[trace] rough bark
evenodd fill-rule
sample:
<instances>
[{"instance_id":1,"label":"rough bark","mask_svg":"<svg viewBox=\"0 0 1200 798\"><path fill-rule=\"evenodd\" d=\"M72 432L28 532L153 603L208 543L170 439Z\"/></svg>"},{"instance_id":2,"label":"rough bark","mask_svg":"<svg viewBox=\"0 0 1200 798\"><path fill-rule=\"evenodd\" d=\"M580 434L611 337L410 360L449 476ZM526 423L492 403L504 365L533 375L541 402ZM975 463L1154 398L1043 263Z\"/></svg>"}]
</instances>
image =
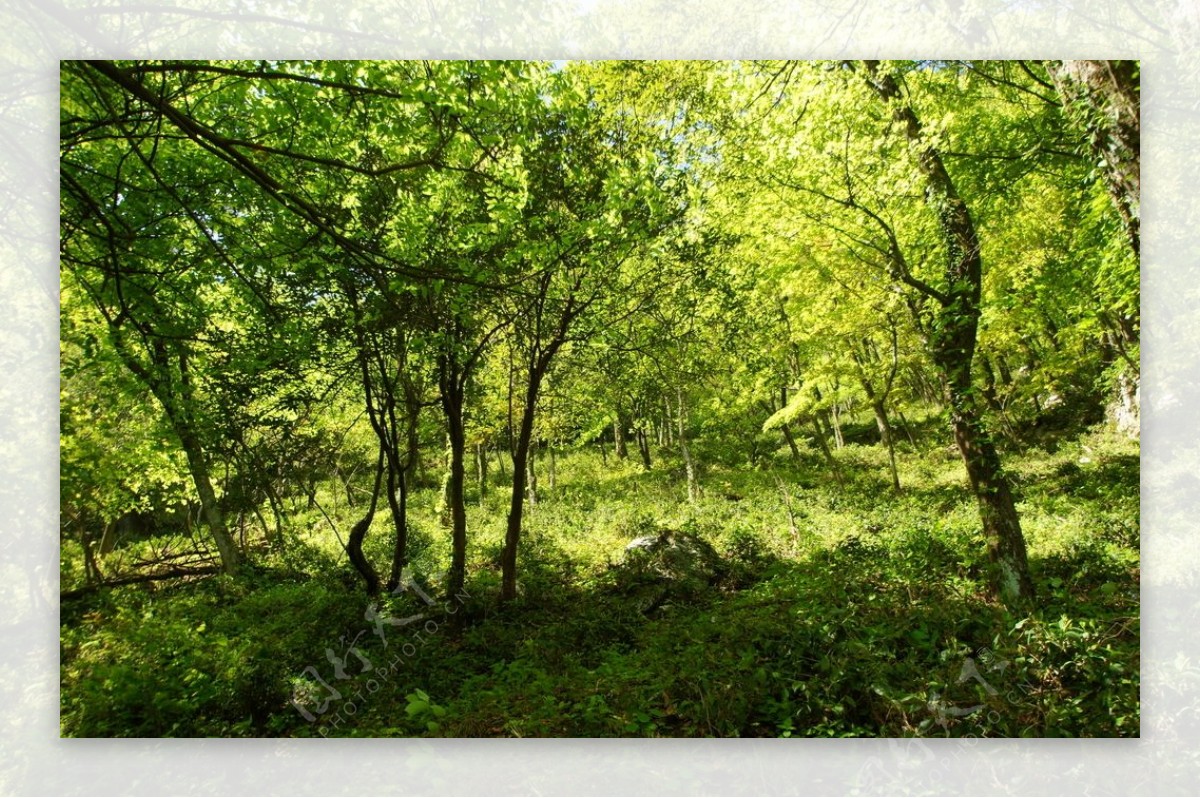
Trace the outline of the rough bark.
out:
<instances>
[{"instance_id":1,"label":"rough bark","mask_svg":"<svg viewBox=\"0 0 1200 798\"><path fill-rule=\"evenodd\" d=\"M1127 237L1135 255L1140 255L1140 83L1138 62L1126 60L1068 60L1046 62L1047 69L1063 101L1064 109L1084 127L1093 156L1099 160L1106 187L1123 223Z\"/></svg>"},{"instance_id":2,"label":"rough bark","mask_svg":"<svg viewBox=\"0 0 1200 798\"><path fill-rule=\"evenodd\" d=\"M926 201L936 213L946 250L945 287L940 293L926 286L925 295L936 302L937 320L929 341L950 411L953 432L977 502L991 563L990 575L993 592L1005 605L1015 608L1033 600L1034 590L1027 563L1026 547L1009 483L976 403L971 369L977 341L982 277L981 247L973 220L944 165L939 151L925 139L919 120L903 98L895 77L880 70L878 62L866 61L870 87L891 107L893 117L916 152L917 164L926 184Z\"/></svg>"}]
</instances>

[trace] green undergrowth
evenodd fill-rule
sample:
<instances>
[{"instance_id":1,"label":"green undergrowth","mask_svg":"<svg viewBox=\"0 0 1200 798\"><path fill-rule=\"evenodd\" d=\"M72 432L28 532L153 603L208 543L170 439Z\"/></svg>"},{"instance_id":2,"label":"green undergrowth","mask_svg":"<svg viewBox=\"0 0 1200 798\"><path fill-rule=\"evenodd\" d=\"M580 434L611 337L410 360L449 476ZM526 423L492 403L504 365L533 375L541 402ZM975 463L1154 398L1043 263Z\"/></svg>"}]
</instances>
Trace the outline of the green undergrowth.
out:
<instances>
[{"instance_id":1,"label":"green undergrowth","mask_svg":"<svg viewBox=\"0 0 1200 798\"><path fill-rule=\"evenodd\" d=\"M957 455L946 449L899 451L901 494L892 493L883 449L854 443L839 451L840 482L813 451L794 463L784 450L753 468L712 461L701 473L702 496L689 505L679 461L669 449L659 452L652 471L586 450L559 453L553 490L542 473L542 498L530 514L520 562L521 596L502 609L496 603L505 496L498 474L485 499L469 495L470 571L466 594L430 607L413 590L369 604L343 559L333 529L322 513L297 505L282 550L262 554L246 575L110 589L63 602L61 732L66 736L1136 736L1139 729L1139 608L1138 445L1096 430L1082 436L1006 452L1039 596L1029 613L1009 613L987 596L985 548ZM668 590L624 562L628 542L666 530L706 541L721 558L720 572L706 582L673 584ZM413 495L413 574L426 594L437 594L448 551L433 489ZM391 557L386 525L377 521L366 551L382 572ZM355 513L321 492L322 507L344 538ZM64 574L82 571L70 550L64 547ZM371 621L424 616L403 626Z\"/></svg>"}]
</instances>

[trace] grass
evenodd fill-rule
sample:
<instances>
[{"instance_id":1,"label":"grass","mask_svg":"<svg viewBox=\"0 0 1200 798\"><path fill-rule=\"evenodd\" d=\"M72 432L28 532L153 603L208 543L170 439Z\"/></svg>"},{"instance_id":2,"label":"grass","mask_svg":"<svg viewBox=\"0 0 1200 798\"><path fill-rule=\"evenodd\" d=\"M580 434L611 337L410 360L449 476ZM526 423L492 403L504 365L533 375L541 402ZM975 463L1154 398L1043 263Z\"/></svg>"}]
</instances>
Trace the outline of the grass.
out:
<instances>
[{"instance_id":1,"label":"grass","mask_svg":"<svg viewBox=\"0 0 1200 798\"><path fill-rule=\"evenodd\" d=\"M793 463L784 450L752 467L711 458L701 476L703 496L689 505L677 457L658 451L653 471L588 450L559 454L556 484L529 514L520 567L521 598L502 609L495 604L507 496L497 478L484 503L469 495L469 596L429 609L413 594L384 598L379 610L399 619L424 611L430 617L404 627L382 626L387 646L364 614L367 604L322 514L299 507L291 517L286 551L267 555L244 577L112 589L65 604L62 613L62 733L67 736L435 735L440 736L1137 736L1139 727L1139 609L1138 444L1096 430L1040 448L1006 452L1040 600L1032 615L1011 615L986 596L983 541L957 456L944 449L900 451L902 493L891 493L883 449L854 443L836 452L846 479L837 485L814 452ZM712 544L725 564L718 579L675 589L651 612L643 611L660 589L622 561L628 541L664 528L692 534ZM437 524L437 491L423 490L412 498L413 572L430 592L448 560L448 534ZM366 550L381 569L391 558L385 524L377 521ZM345 535L354 514L330 492L319 497ZM64 542L64 587L81 569L78 552ZM341 695L316 712L330 692L303 670L309 666ZM305 699L312 723L289 703L294 694ZM336 678L331 657L342 659L344 679Z\"/></svg>"}]
</instances>

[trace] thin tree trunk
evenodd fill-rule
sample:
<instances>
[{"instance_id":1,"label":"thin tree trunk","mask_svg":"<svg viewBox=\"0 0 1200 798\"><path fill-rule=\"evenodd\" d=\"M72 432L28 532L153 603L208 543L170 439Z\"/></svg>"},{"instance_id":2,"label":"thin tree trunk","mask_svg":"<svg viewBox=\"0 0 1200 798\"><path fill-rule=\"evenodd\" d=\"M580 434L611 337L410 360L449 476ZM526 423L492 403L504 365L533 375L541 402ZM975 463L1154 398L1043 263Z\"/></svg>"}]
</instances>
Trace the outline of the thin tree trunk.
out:
<instances>
[{"instance_id":1,"label":"thin tree trunk","mask_svg":"<svg viewBox=\"0 0 1200 798\"><path fill-rule=\"evenodd\" d=\"M536 471L535 468L538 445L536 440L531 442L529 453L526 463L527 471L527 496L529 505L531 508L536 506L538 502L538 491Z\"/></svg>"},{"instance_id":2,"label":"thin tree trunk","mask_svg":"<svg viewBox=\"0 0 1200 798\"><path fill-rule=\"evenodd\" d=\"M363 518L353 526L346 544L347 553L352 564L364 580L368 595L374 596L379 592L380 584L378 574L363 553L362 545L373 519L381 486L384 466L384 448L381 441L377 461L375 478L370 502L367 512Z\"/></svg>"},{"instance_id":3,"label":"thin tree trunk","mask_svg":"<svg viewBox=\"0 0 1200 798\"><path fill-rule=\"evenodd\" d=\"M907 420L902 411L897 408L897 417L904 431L912 446L916 449L917 443L911 425Z\"/></svg>"},{"instance_id":4,"label":"thin tree trunk","mask_svg":"<svg viewBox=\"0 0 1200 798\"><path fill-rule=\"evenodd\" d=\"M452 524L451 493L451 470L452 448L448 435L443 462L444 468L438 507L439 524L444 528L451 528Z\"/></svg>"},{"instance_id":5,"label":"thin tree trunk","mask_svg":"<svg viewBox=\"0 0 1200 798\"><path fill-rule=\"evenodd\" d=\"M201 503L202 513L216 544L220 558L222 570L228 574L236 573L239 565L240 556L235 543L227 528L213 488L204 453L190 431L179 431L189 469Z\"/></svg>"},{"instance_id":6,"label":"thin tree trunk","mask_svg":"<svg viewBox=\"0 0 1200 798\"><path fill-rule=\"evenodd\" d=\"M830 467L836 481L840 486L843 481L840 468L830 449L826 440L825 434L818 420L818 416L814 416L812 423L815 438L826 460Z\"/></svg>"},{"instance_id":7,"label":"thin tree trunk","mask_svg":"<svg viewBox=\"0 0 1200 798\"><path fill-rule=\"evenodd\" d=\"M798 545L799 532L791 497L782 479L777 476L776 480L784 501L784 505L788 516L789 524L789 529L792 542L793 553Z\"/></svg>"},{"instance_id":8,"label":"thin tree trunk","mask_svg":"<svg viewBox=\"0 0 1200 798\"><path fill-rule=\"evenodd\" d=\"M513 475L509 514L504 547L501 558L502 577L500 601L504 603L517 597L516 573L517 569L517 556L522 530L525 484L537 404L542 382L555 355L565 341L568 318L561 320L557 335L538 355L530 357L525 400L516 445L513 451Z\"/></svg>"},{"instance_id":9,"label":"thin tree trunk","mask_svg":"<svg viewBox=\"0 0 1200 798\"><path fill-rule=\"evenodd\" d=\"M531 365L526 393L526 402L522 414L515 448L512 453L513 472L509 514L504 547L501 558L502 580L500 600L506 602L516 598L517 592L516 576L517 556L521 537L527 475L527 468L537 400L541 381L546 367L539 361L534 361Z\"/></svg>"},{"instance_id":10,"label":"thin tree trunk","mask_svg":"<svg viewBox=\"0 0 1200 798\"><path fill-rule=\"evenodd\" d=\"M486 498L487 490L487 459L486 450L483 443L478 443L475 447L475 454L480 507L483 506Z\"/></svg>"},{"instance_id":11,"label":"thin tree trunk","mask_svg":"<svg viewBox=\"0 0 1200 798\"><path fill-rule=\"evenodd\" d=\"M880 443L887 449L893 490L898 494L901 490L896 463L892 428L889 420L885 405L886 397L890 392L895 373L894 368L890 377L884 381L884 389L878 392L866 372L866 346L862 356L855 355L860 383L872 408L880 435Z\"/></svg>"},{"instance_id":12,"label":"thin tree trunk","mask_svg":"<svg viewBox=\"0 0 1200 798\"><path fill-rule=\"evenodd\" d=\"M548 462L548 487L553 495L556 485L556 458L555 449L552 442L548 448L549 461Z\"/></svg>"},{"instance_id":13,"label":"thin tree trunk","mask_svg":"<svg viewBox=\"0 0 1200 798\"><path fill-rule=\"evenodd\" d=\"M628 453L625 438L626 421L623 414L618 410L617 418L613 422L614 444L616 455L618 459L627 459Z\"/></svg>"},{"instance_id":14,"label":"thin tree trunk","mask_svg":"<svg viewBox=\"0 0 1200 798\"><path fill-rule=\"evenodd\" d=\"M389 468L388 479L388 499L393 518L395 533L392 567L387 584L387 589L392 592L399 586L404 568L407 564L407 497L408 489L406 476L404 468Z\"/></svg>"},{"instance_id":15,"label":"thin tree trunk","mask_svg":"<svg viewBox=\"0 0 1200 798\"><path fill-rule=\"evenodd\" d=\"M86 526L80 523L80 531L79 538L83 550L85 561L85 581L89 585L103 580L103 575L99 567L86 531Z\"/></svg>"},{"instance_id":16,"label":"thin tree trunk","mask_svg":"<svg viewBox=\"0 0 1200 798\"><path fill-rule=\"evenodd\" d=\"M451 563L448 575L446 592L448 596L459 595L465 583L467 536L465 501L465 420L464 416L466 384L465 370L454 356L443 355L439 360L439 379L442 404L447 423L448 453L449 462L444 494L452 542Z\"/></svg>"},{"instance_id":17,"label":"thin tree trunk","mask_svg":"<svg viewBox=\"0 0 1200 798\"><path fill-rule=\"evenodd\" d=\"M648 441L644 426L638 426L635 431L636 438L644 468L647 470L652 470L652 464Z\"/></svg>"},{"instance_id":18,"label":"thin tree trunk","mask_svg":"<svg viewBox=\"0 0 1200 798\"><path fill-rule=\"evenodd\" d=\"M886 448L888 452L893 491L899 493L901 489L896 463L893 433L883 401L876 401L871 404L880 434L881 442Z\"/></svg>"},{"instance_id":19,"label":"thin tree trunk","mask_svg":"<svg viewBox=\"0 0 1200 798\"><path fill-rule=\"evenodd\" d=\"M677 398L678 426L678 440L685 467L688 495L688 501L693 504L697 501L699 494L699 489L696 478L695 468L687 442L686 431L685 404L682 389L678 389Z\"/></svg>"},{"instance_id":20,"label":"thin tree trunk","mask_svg":"<svg viewBox=\"0 0 1200 798\"><path fill-rule=\"evenodd\" d=\"M799 463L801 456L797 444L788 422L784 422L780 426L783 435L790 449L792 459Z\"/></svg>"}]
</instances>

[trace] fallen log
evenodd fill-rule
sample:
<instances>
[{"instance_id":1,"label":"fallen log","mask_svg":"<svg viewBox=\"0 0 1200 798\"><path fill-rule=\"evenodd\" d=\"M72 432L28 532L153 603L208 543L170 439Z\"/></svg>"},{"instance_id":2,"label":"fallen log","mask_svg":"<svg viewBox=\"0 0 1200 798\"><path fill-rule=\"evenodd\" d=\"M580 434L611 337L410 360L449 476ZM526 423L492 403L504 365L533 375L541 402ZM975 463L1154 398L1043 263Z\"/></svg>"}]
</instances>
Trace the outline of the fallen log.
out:
<instances>
[{"instance_id":1,"label":"fallen log","mask_svg":"<svg viewBox=\"0 0 1200 798\"><path fill-rule=\"evenodd\" d=\"M215 565L198 568L187 569L181 568L174 568L159 572L125 577L100 582L74 589L60 592L60 600L68 600L78 598L101 589L126 585L193 576L200 576L218 573L220 568Z\"/></svg>"}]
</instances>

